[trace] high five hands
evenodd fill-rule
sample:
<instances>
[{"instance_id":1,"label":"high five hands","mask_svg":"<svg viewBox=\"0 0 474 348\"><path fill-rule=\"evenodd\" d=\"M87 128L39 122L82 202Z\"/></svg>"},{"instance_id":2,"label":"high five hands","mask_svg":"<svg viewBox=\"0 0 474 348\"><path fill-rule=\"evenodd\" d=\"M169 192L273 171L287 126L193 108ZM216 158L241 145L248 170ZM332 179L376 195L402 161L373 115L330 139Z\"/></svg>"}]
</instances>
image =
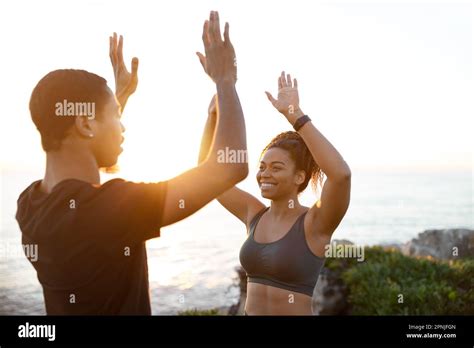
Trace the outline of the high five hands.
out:
<instances>
[{"instance_id":1,"label":"high five hands","mask_svg":"<svg viewBox=\"0 0 474 348\"><path fill-rule=\"evenodd\" d=\"M138 78L137 74L139 62L137 57L133 57L131 64L131 74L125 65L123 57L123 39L122 34L117 41L117 34L113 32L113 36L109 37L109 54L113 68L115 80L116 92L116 96L123 110L128 99L136 90L138 82Z\"/></svg>"},{"instance_id":2,"label":"high five hands","mask_svg":"<svg viewBox=\"0 0 474 348\"><path fill-rule=\"evenodd\" d=\"M235 84L237 77L237 73L235 52L229 36L229 24L225 23L224 36L224 41L222 38L220 29L219 14L215 11L211 11L209 20L206 20L204 24L202 37L205 50L205 55L199 52L196 53L205 71L216 84L228 82Z\"/></svg>"},{"instance_id":3,"label":"high five hands","mask_svg":"<svg viewBox=\"0 0 474 348\"><path fill-rule=\"evenodd\" d=\"M293 125L296 119L303 115L303 113L300 108L299 103L298 85L296 79L292 80L290 74L285 75L285 72L283 71L278 79L278 96L276 100L268 91L265 92L269 100L276 109L286 117L288 121Z\"/></svg>"}]
</instances>

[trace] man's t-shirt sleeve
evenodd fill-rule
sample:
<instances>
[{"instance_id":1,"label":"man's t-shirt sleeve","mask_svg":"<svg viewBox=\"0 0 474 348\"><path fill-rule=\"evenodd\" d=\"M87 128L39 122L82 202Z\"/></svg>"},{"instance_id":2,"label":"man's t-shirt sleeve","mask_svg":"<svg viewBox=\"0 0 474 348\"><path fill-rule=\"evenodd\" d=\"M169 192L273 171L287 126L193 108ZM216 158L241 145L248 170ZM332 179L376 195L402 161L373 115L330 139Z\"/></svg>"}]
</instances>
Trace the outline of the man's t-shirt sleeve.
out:
<instances>
[{"instance_id":1,"label":"man's t-shirt sleeve","mask_svg":"<svg viewBox=\"0 0 474 348\"><path fill-rule=\"evenodd\" d=\"M103 206L102 212L105 216L103 222L111 227L114 234L121 237L126 240L139 242L158 237L160 236L160 230L166 193L166 182L150 183L137 183L121 180L123 179L115 179L100 185L100 201Z\"/></svg>"}]
</instances>

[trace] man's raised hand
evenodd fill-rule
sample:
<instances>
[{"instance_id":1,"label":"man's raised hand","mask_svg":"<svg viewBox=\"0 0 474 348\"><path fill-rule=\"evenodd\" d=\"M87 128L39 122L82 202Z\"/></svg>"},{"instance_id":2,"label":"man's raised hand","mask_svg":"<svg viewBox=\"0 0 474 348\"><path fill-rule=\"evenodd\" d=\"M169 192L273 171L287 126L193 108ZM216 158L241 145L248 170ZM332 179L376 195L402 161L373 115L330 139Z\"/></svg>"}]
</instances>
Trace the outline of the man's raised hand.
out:
<instances>
[{"instance_id":1,"label":"man's raised hand","mask_svg":"<svg viewBox=\"0 0 474 348\"><path fill-rule=\"evenodd\" d=\"M113 36L109 37L109 54L113 68L115 80L116 92L115 94L123 109L130 95L134 93L137 87L138 81L138 77L137 73L138 69L139 61L137 57L133 57L131 64L131 74L125 65L123 57L123 38L121 34L117 41L117 34L113 32Z\"/></svg>"},{"instance_id":2,"label":"man's raised hand","mask_svg":"<svg viewBox=\"0 0 474 348\"><path fill-rule=\"evenodd\" d=\"M205 56L201 53L197 52L200 61L205 71L216 84L223 82L230 82L235 84L237 77L237 72L235 52L229 36L229 24L225 23L224 40L222 38L220 28L219 16L217 11L211 11L209 20L206 20L204 24L202 37L205 50Z\"/></svg>"}]
</instances>

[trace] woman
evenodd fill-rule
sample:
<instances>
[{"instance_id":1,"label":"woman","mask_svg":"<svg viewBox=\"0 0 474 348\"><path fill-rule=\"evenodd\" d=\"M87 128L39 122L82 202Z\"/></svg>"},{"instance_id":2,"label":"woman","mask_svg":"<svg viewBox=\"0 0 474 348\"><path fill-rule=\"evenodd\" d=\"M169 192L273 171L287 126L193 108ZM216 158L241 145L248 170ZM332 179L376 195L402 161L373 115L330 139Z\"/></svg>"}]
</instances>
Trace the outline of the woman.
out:
<instances>
[{"instance_id":1,"label":"woman","mask_svg":"<svg viewBox=\"0 0 474 348\"><path fill-rule=\"evenodd\" d=\"M297 82L283 72L278 79L278 96L276 100L268 91L266 94L271 103L295 128L295 132L285 132L275 137L264 149L261 156L260 167L256 178L263 197L272 201L268 208L255 197L235 187L222 194L218 199L223 206L247 226L248 236L240 251L240 260L248 275L247 296L245 311L247 315L312 315L311 302L312 294L324 261L325 246L330 242L331 236L341 221L348 207L350 198L351 170L340 154L318 130L300 108ZM322 182L323 171L327 178L322 188L320 200L311 207L302 206L298 200L298 196L307 186L311 179L314 185ZM215 125L215 98L209 107L209 116L202 144L200 161L204 159ZM204 67L206 62L200 57Z\"/></svg>"}]
</instances>

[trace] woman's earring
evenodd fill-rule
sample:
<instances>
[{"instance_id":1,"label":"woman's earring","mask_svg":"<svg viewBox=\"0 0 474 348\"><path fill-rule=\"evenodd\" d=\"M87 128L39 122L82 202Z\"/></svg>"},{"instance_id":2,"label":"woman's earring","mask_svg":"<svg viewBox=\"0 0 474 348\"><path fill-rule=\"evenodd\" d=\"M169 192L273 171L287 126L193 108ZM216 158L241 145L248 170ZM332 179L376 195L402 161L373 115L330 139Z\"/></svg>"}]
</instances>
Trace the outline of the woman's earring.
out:
<instances>
[{"instance_id":1,"label":"woman's earring","mask_svg":"<svg viewBox=\"0 0 474 348\"><path fill-rule=\"evenodd\" d=\"M93 134L89 134L89 136L91 139L94 135Z\"/></svg>"}]
</instances>

